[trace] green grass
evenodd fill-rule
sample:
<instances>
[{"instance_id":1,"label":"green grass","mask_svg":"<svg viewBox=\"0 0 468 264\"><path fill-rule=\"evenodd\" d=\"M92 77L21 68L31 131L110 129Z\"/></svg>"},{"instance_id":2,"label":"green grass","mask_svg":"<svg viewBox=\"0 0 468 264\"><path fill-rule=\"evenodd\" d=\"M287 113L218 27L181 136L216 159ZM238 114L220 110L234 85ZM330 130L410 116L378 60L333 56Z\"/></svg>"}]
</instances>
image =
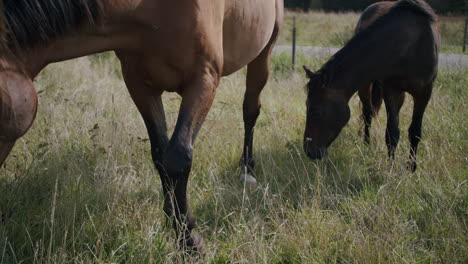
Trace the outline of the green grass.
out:
<instances>
[{"instance_id":1,"label":"green grass","mask_svg":"<svg viewBox=\"0 0 468 264\"><path fill-rule=\"evenodd\" d=\"M263 106L255 137L255 155L260 189L246 193L239 181L240 171L238 167L243 138L243 127L241 110L245 71L223 79L213 106L196 143L189 192L195 215L207 247L204 255L196 258L187 257L176 249L172 228L166 226L162 210L162 198L159 177L153 168L144 125L123 84L116 59L107 55L89 57L50 66L40 75L36 83L40 104L36 122L27 135L19 141L0 173L0 263L327 263L466 263L468 254L467 121L468 70L440 73L424 122L424 136L418 157L420 166L414 175L405 169L408 146L406 131L410 121L411 101L409 97L401 114L402 138L394 165L387 160L384 139L385 110L381 114L373 129L373 146L365 146L360 133L359 104L357 98L352 99L352 118L330 150L330 155L325 161L313 162L306 158L301 148L305 114L305 79L302 73L292 73L287 70L288 56L281 53L273 58L273 76L262 94ZM174 127L180 97L168 93L164 98L170 130ZM324 61L309 61L301 55L299 61L316 66Z\"/></svg>"},{"instance_id":2,"label":"green grass","mask_svg":"<svg viewBox=\"0 0 468 264\"><path fill-rule=\"evenodd\" d=\"M355 12L335 13L314 12L304 13L287 11L285 15L284 26L278 42L281 45L291 45L292 39L293 17L296 17L297 37L297 45L306 46L337 47L341 47L353 36L355 28L359 19L360 14ZM464 18L459 17L440 17L440 28L442 43L441 52L446 53L462 53L463 47Z\"/></svg>"}]
</instances>

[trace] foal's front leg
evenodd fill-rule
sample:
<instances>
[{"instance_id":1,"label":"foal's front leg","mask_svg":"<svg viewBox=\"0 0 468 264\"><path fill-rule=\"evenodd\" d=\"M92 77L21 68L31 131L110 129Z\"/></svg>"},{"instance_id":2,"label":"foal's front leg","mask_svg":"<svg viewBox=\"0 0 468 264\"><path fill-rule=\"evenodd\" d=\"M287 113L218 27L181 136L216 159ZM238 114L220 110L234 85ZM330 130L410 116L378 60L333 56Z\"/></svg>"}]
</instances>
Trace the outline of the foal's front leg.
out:
<instances>
[{"instance_id":1,"label":"foal's front leg","mask_svg":"<svg viewBox=\"0 0 468 264\"><path fill-rule=\"evenodd\" d=\"M176 126L173 134L165 151L162 163L163 171L161 175L164 187L169 191L165 198L166 204L170 204L172 208L172 214L175 218L174 225L180 245L189 251L195 251L200 250L203 245L201 237L192 233L192 230L195 226L195 219L191 211L186 193L188 180L192 163L193 145L198 132L212 104L219 81L219 74L207 67L195 77L191 83L183 87L182 101Z\"/></svg>"}]
</instances>

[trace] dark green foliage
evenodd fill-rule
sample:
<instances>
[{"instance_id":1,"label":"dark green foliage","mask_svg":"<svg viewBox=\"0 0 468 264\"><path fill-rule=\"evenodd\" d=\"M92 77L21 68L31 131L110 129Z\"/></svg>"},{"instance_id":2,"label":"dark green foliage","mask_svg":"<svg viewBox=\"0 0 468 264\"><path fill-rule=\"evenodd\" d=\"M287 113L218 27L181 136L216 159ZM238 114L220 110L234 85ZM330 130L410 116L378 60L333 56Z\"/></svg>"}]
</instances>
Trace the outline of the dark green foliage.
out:
<instances>
[{"instance_id":1,"label":"dark green foliage","mask_svg":"<svg viewBox=\"0 0 468 264\"><path fill-rule=\"evenodd\" d=\"M321 9L331 11L344 11L348 10L361 11L370 5L381 0L285 0L285 7L289 8L302 9ZM453 13L458 14L465 12L468 7L468 0L426 0L426 2L432 6L439 14Z\"/></svg>"},{"instance_id":2,"label":"dark green foliage","mask_svg":"<svg viewBox=\"0 0 468 264\"><path fill-rule=\"evenodd\" d=\"M428 3L439 13L445 14L446 13L452 13L461 14L467 10L468 6L468 1L466 0L427 0Z\"/></svg>"}]
</instances>

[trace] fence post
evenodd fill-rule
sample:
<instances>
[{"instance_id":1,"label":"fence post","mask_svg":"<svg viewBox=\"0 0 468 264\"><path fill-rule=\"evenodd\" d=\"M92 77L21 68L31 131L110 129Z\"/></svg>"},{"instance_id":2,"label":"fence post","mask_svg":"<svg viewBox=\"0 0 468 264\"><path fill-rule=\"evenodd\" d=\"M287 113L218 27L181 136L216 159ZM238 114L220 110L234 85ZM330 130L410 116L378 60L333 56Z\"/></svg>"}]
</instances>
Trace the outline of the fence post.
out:
<instances>
[{"instance_id":1,"label":"fence post","mask_svg":"<svg viewBox=\"0 0 468 264\"><path fill-rule=\"evenodd\" d=\"M464 34L463 49L463 53L467 52L466 51L466 47L468 43L468 8L465 12L465 21Z\"/></svg>"},{"instance_id":2,"label":"fence post","mask_svg":"<svg viewBox=\"0 0 468 264\"><path fill-rule=\"evenodd\" d=\"M294 15L293 20L293 26L292 35L293 33L292 40L292 66L293 72L295 69L295 64L296 46L296 18Z\"/></svg>"}]
</instances>

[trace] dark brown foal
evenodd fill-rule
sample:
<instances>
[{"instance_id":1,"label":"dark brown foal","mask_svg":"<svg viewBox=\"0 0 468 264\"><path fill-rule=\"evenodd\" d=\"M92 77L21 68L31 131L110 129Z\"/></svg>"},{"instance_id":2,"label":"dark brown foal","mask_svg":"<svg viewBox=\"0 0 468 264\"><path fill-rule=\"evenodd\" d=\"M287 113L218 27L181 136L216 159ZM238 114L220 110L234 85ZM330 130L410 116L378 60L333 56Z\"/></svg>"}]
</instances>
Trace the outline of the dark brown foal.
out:
<instances>
[{"instance_id":1,"label":"dark brown foal","mask_svg":"<svg viewBox=\"0 0 468 264\"><path fill-rule=\"evenodd\" d=\"M414 97L413 119L409 131L409 138L411 143L410 156L410 167L413 172L417 166L416 159L417 149L421 136L423 114L430 98L434 81L437 75L438 57L440 42L437 23L437 17L431 7L422 0L402 0L397 2L383 2L374 4L364 11L357 28L357 34L315 74L305 66L306 73L309 78L307 104L307 123L304 138L304 148L310 159L322 158L331 144L348 121L350 117L348 102L354 93L358 91L363 105L364 133L365 141L369 143L371 119L377 114L383 98L387 112L387 120L386 141L389 157L393 160L400 136L399 127L399 113L404 101L406 91Z\"/></svg>"}]
</instances>

